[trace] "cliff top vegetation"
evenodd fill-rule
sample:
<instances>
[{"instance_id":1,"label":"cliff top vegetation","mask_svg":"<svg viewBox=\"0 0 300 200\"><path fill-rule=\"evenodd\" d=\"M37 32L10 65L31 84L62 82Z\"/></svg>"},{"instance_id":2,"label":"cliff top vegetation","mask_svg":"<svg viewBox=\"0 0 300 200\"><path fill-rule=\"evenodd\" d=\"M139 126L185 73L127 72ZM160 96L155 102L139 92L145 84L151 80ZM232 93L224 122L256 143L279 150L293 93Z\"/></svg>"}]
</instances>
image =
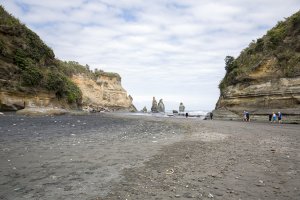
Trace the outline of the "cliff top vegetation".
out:
<instances>
[{"instance_id":1,"label":"cliff top vegetation","mask_svg":"<svg viewBox=\"0 0 300 200\"><path fill-rule=\"evenodd\" d=\"M225 58L225 66L226 74L222 81L220 82L219 87L222 95L225 88L231 85L252 81L248 74L252 71L258 68L263 64L272 58L276 60L275 68L279 71L279 77L295 77L300 75L300 11L282 21L278 22L276 26L267 32L263 37L251 42L248 47L244 49L236 59L230 55Z\"/></svg>"}]
</instances>

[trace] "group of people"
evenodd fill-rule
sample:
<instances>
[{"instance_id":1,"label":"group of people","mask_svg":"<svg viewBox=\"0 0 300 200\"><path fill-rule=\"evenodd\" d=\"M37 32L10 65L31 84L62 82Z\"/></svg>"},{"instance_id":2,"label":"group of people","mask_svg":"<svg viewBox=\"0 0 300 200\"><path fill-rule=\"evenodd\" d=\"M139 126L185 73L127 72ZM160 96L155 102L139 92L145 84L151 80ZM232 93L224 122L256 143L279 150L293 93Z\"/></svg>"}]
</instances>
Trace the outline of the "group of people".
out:
<instances>
[{"instance_id":1,"label":"group of people","mask_svg":"<svg viewBox=\"0 0 300 200\"><path fill-rule=\"evenodd\" d=\"M274 112L271 114L269 114L269 121L273 123L276 123L277 119L279 124L280 123L282 122L282 114L283 113L279 112L277 114Z\"/></svg>"},{"instance_id":2,"label":"group of people","mask_svg":"<svg viewBox=\"0 0 300 200\"><path fill-rule=\"evenodd\" d=\"M269 121L273 123L276 123L278 120L278 123L282 123L282 114L283 113L279 112L277 114L274 112L271 114L269 114ZM250 115L248 111L244 111L243 114L243 121L249 122L250 120Z\"/></svg>"}]
</instances>

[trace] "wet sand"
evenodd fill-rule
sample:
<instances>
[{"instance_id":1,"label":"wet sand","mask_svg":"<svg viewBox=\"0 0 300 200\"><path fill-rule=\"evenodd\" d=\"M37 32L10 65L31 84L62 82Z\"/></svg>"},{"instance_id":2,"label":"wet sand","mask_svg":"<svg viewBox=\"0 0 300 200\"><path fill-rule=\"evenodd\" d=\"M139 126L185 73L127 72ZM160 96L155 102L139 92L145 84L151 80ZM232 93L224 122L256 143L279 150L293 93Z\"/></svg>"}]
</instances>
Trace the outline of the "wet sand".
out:
<instances>
[{"instance_id":1,"label":"wet sand","mask_svg":"<svg viewBox=\"0 0 300 200\"><path fill-rule=\"evenodd\" d=\"M0 199L132 199L300 199L300 125L249 123L226 121L203 121L199 119L190 119L158 118L138 116L128 116L117 114L104 114L80 116L58 116L30 117L8 114L0 117Z\"/></svg>"}]
</instances>

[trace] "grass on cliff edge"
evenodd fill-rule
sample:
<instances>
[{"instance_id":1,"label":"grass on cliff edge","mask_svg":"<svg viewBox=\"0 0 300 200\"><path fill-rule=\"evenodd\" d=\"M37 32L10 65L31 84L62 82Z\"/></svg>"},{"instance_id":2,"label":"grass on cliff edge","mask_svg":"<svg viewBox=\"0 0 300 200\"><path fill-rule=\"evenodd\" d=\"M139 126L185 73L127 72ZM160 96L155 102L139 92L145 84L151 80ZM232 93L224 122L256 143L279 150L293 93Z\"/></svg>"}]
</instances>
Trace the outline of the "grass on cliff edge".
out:
<instances>
[{"instance_id":1,"label":"grass on cliff edge","mask_svg":"<svg viewBox=\"0 0 300 200\"><path fill-rule=\"evenodd\" d=\"M230 85L234 85L238 83L245 83L251 81L251 80L247 74L252 71L258 68L262 64L263 64L270 59L275 58L276 62L276 67L280 73L282 77L295 77L300 75L300 37L299 39L300 31L300 11L283 21L278 22L276 26L267 32L263 37L251 42L247 48L243 50L239 56L235 59L229 55L225 59L225 64L226 74L222 81L220 82L219 87L222 95L226 88Z\"/></svg>"}]
</instances>

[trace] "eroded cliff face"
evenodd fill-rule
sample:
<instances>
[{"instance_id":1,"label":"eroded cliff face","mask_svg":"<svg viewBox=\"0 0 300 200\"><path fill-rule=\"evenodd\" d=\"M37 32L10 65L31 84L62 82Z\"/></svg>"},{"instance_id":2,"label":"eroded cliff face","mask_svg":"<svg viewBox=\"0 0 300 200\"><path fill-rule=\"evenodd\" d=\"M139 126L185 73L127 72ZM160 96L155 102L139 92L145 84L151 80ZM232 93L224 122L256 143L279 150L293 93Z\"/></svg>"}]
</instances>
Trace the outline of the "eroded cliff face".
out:
<instances>
[{"instance_id":1,"label":"eroded cliff face","mask_svg":"<svg viewBox=\"0 0 300 200\"><path fill-rule=\"evenodd\" d=\"M244 110L248 111L252 114L252 119L263 120L268 121L268 114L280 112L284 114L286 120L292 122L300 122L300 76L298 76L291 78L280 77L280 75L274 66L276 66L275 58L267 61L255 70L248 74L249 81L228 86L218 100L215 113L216 118L235 119L241 119L241 116Z\"/></svg>"},{"instance_id":2,"label":"eroded cliff face","mask_svg":"<svg viewBox=\"0 0 300 200\"><path fill-rule=\"evenodd\" d=\"M300 11L279 23L273 28L266 33L263 37L251 42L247 48L246 47L236 59L230 56L226 56L225 63L226 74L219 86L221 95L216 105L216 109L214 112L214 118L231 119L241 119L244 110L250 112L251 119L267 121L269 114L281 112L283 115L283 120L287 122L293 122L300 123Z\"/></svg>"},{"instance_id":3,"label":"eroded cliff face","mask_svg":"<svg viewBox=\"0 0 300 200\"><path fill-rule=\"evenodd\" d=\"M56 97L54 93L46 92L39 92L34 94L30 94L21 92L13 91L0 91L0 110L3 111L16 111L22 109L26 107L28 108L40 107L40 108L44 107L48 107L52 108L57 107L64 107L64 106Z\"/></svg>"},{"instance_id":4,"label":"eroded cliff face","mask_svg":"<svg viewBox=\"0 0 300 200\"><path fill-rule=\"evenodd\" d=\"M136 111L136 109L132 103L132 98L121 85L121 78L113 76L99 75L96 80L93 79L83 74L79 74L77 75L73 75L72 80L80 89L82 92L82 105L83 109L99 111L104 110L110 110L114 111L118 110L131 111Z\"/></svg>"}]
</instances>

